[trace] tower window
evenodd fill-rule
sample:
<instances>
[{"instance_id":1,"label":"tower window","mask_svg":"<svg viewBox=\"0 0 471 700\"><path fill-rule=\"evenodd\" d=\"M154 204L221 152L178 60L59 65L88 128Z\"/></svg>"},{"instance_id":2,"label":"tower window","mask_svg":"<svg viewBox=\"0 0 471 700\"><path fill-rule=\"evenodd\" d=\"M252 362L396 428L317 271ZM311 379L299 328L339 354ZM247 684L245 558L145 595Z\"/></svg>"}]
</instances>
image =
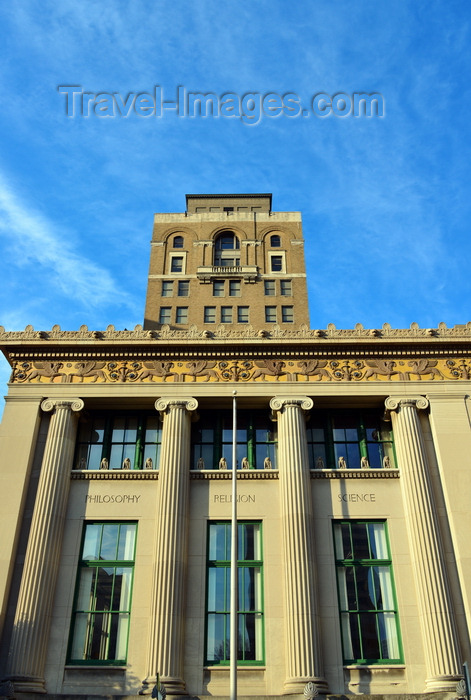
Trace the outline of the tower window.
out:
<instances>
[{"instance_id":1,"label":"tower window","mask_svg":"<svg viewBox=\"0 0 471 700\"><path fill-rule=\"evenodd\" d=\"M159 318L159 323L162 324L170 324L171 320L171 307L160 307Z\"/></svg>"},{"instance_id":2,"label":"tower window","mask_svg":"<svg viewBox=\"0 0 471 700\"><path fill-rule=\"evenodd\" d=\"M215 323L216 321L216 307L212 306L205 306L204 309L204 323Z\"/></svg>"},{"instance_id":3,"label":"tower window","mask_svg":"<svg viewBox=\"0 0 471 700\"><path fill-rule=\"evenodd\" d=\"M225 281L223 280L214 280L213 283L213 296L219 297L223 297L224 295L224 289Z\"/></svg>"},{"instance_id":4,"label":"tower window","mask_svg":"<svg viewBox=\"0 0 471 700\"><path fill-rule=\"evenodd\" d=\"M272 235L270 238L270 246L273 247L281 247L281 239L279 235Z\"/></svg>"},{"instance_id":5,"label":"tower window","mask_svg":"<svg viewBox=\"0 0 471 700\"><path fill-rule=\"evenodd\" d=\"M249 307L247 306L239 306L238 309L238 319L237 319L239 323L248 323L249 321Z\"/></svg>"},{"instance_id":6,"label":"tower window","mask_svg":"<svg viewBox=\"0 0 471 700\"><path fill-rule=\"evenodd\" d=\"M187 280L183 280L178 282L178 290L177 294L181 297L185 297L189 296L189 281Z\"/></svg>"},{"instance_id":7,"label":"tower window","mask_svg":"<svg viewBox=\"0 0 471 700\"><path fill-rule=\"evenodd\" d=\"M275 280L265 280L264 283L264 291L265 295L270 296L275 296L276 292L275 285Z\"/></svg>"},{"instance_id":8,"label":"tower window","mask_svg":"<svg viewBox=\"0 0 471 700\"><path fill-rule=\"evenodd\" d=\"M183 262L184 258L181 256L172 256L171 261L171 272L174 273L179 273L183 272Z\"/></svg>"},{"instance_id":9,"label":"tower window","mask_svg":"<svg viewBox=\"0 0 471 700\"><path fill-rule=\"evenodd\" d=\"M222 306L221 309L221 323L232 323L233 317L233 310L231 306Z\"/></svg>"},{"instance_id":10,"label":"tower window","mask_svg":"<svg viewBox=\"0 0 471 700\"><path fill-rule=\"evenodd\" d=\"M240 265L240 241L232 232L226 231L219 234L215 242L214 253L214 265L226 267L236 266Z\"/></svg>"},{"instance_id":11,"label":"tower window","mask_svg":"<svg viewBox=\"0 0 471 700\"><path fill-rule=\"evenodd\" d=\"M175 236L173 240L173 248L183 248L184 244L184 240L183 236L178 235L180 236Z\"/></svg>"},{"instance_id":12,"label":"tower window","mask_svg":"<svg viewBox=\"0 0 471 700\"><path fill-rule=\"evenodd\" d=\"M293 323L294 319L293 308L292 306L283 306L281 307L282 317L282 322L285 323Z\"/></svg>"},{"instance_id":13,"label":"tower window","mask_svg":"<svg viewBox=\"0 0 471 700\"><path fill-rule=\"evenodd\" d=\"M188 322L188 307L177 307L176 310L176 323L179 324L187 324Z\"/></svg>"},{"instance_id":14,"label":"tower window","mask_svg":"<svg viewBox=\"0 0 471 700\"><path fill-rule=\"evenodd\" d=\"M281 295L284 296L292 296L292 281L290 280L280 280L280 287Z\"/></svg>"},{"instance_id":15,"label":"tower window","mask_svg":"<svg viewBox=\"0 0 471 700\"><path fill-rule=\"evenodd\" d=\"M271 271L274 272L279 272L283 271L283 257L280 255L272 255L270 259L271 261Z\"/></svg>"},{"instance_id":16,"label":"tower window","mask_svg":"<svg viewBox=\"0 0 471 700\"><path fill-rule=\"evenodd\" d=\"M265 322L268 323L276 323L276 306L265 306Z\"/></svg>"},{"instance_id":17,"label":"tower window","mask_svg":"<svg viewBox=\"0 0 471 700\"><path fill-rule=\"evenodd\" d=\"M241 296L241 284L240 280L230 280L229 283L229 296Z\"/></svg>"},{"instance_id":18,"label":"tower window","mask_svg":"<svg viewBox=\"0 0 471 700\"><path fill-rule=\"evenodd\" d=\"M164 297L171 297L173 294L173 282L171 281L163 281L162 283L162 287L161 296Z\"/></svg>"}]
</instances>

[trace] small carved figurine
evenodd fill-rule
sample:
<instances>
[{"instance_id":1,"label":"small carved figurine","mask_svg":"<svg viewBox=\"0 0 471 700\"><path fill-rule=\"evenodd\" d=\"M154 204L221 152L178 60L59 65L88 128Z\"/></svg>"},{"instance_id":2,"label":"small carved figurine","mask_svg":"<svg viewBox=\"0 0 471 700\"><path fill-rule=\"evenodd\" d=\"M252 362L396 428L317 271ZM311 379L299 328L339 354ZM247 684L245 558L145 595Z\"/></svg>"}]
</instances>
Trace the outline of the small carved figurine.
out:
<instances>
[{"instance_id":1,"label":"small carved figurine","mask_svg":"<svg viewBox=\"0 0 471 700\"><path fill-rule=\"evenodd\" d=\"M387 455L386 454L383 458L383 463L382 461L383 467L383 468L387 469L391 468L392 465L391 464L390 457Z\"/></svg>"},{"instance_id":2,"label":"small carved figurine","mask_svg":"<svg viewBox=\"0 0 471 700\"><path fill-rule=\"evenodd\" d=\"M145 464L145 468L151 470L153 469L153 461L151 457L148 457L146 460Z\"/></svg>"},{"instance_id":3,"label":"small carved figurine","mask_svg":"<svg viewBox=\"0 0 471 700\"><path fill-rule=\"evenodd\" d=\"M123 469L127 470L131 468L131 462L129 458L127 458L123 461L122 468Z\"/></svg>"},{"instance_id":4,"label":"small carved figurine","mask_svg":"<svg viewBox=\"0 0 471 700\"><path fill-rule=\"evenodd\" d=\"M82 457L80 460L78 467L79 470L86 470L87 468L87 463L86 458Z\"/></svg>"},{"instance_id":5,"label":"small carved figurine","mask_svg":"<svg viewBox=\"0 0 471 700\"><path fill-rule=\"evenodd\" d=\"M100 465L100 469L107 470L109 469L109 463L107 458L105 456L101 461Z\"/></svg>"},{"instance_id":6,"label":"small carved figurine","mask_svg":"<svg viewBox=\"0 0 471 700\"><path fill-rule=\"evenodd\" d=\"M264 460L264 469L272 469L272 463L270 457L267 456Z\"/></svg>"},{"instance_id":7,"label":"small carved figurine","mask_svg":"<svg viewBox=\"0 0 471 700\"><path fill-rule=\"evenodd\" d=\"M325 464L323 458L320 456L319 456L316 461L316 469L323 469L325 468Z\"/></svg>"},{"instance_id":8,"label":"small carved figurine","mask_svg":"<svg viewBox=\"0 0 471 700\"><path fill-rule=\"evenodd\" d=\"M338 459L338 468L341 469L345 469L347 468L347 464L345 458L342 456L341 455Z\"/></svg>"},{"instance_id":9,"label":"small carved figurine","mask_svg":"<svg viewBox=\"0 0 471 700\"><path fill-rule=\"evenodd\" d=\"M205 463L203 458L201 457L200 457L197 462L197 467L195 467L199 470L201 470L205 469Z\"/></svg>"},{"instance_id":10,"label":"small carved figurine","mask_svg":"<svg viewBox=\"0 0 471 700\"><path fill-rule=\"evenodd\" d=\"M242 460L241 465L242 469L248 469L250 468L250 464L247 457L244 457Z\"/></svg>"},{"instance_id":11,"label":"small carved figurine","mask_svg":"<svg viewBox=\"0 0 471 700\"><path fill-rule=\"evenodd\" d=\"M223 470L227 470L228 466L225 457L221 457L220 461L219 462L219 469Z\"/></svg>"},{"instance_id":12,"label":"small carved figurine","mask_svg":"<svg viewBox=\"0 0 471 700\"><path fill-rule=\"evenodd\" d=\"M360 467L363 469L369 469L370 467L368 459L364 456L361 458Z\"/></svg>"}]
</instances>

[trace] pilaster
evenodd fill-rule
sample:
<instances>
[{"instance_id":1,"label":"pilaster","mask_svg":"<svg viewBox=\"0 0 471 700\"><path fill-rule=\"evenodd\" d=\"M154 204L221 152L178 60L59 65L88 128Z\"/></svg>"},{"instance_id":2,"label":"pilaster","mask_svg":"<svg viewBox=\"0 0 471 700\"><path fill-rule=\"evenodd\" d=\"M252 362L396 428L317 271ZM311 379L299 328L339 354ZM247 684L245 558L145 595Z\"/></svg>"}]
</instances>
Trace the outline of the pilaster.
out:
<instances>
[{"instance_id":1,"label":"pilaster","mask_svg":"<svg viewBox=\"0 0 471 700\"><path fill-rule=\"evenodd\" d=\"M7 668L8 677L13 681L17 692L45 692L44 671L53 601L59 566L59 562L70 483L70 479L76 435L78 413L85 405L79 398L68 400L44 400L41 405L42 411L53 411L47 437L31 525L13 630Z\"/></svg>"},{"instance_id":2,"label":"pilaster","mask_svg":"<svg viewBox=\"0 0 471 700\"><path fill-rule=\"evenodd\" d=\"M150 635L148 647L147 674L142 686L141 694L151 693L158 674L168 694L181 695L186 693L185 682L182 677L184 620L185 586L187 562L190 450L190 432L191 412L197 409L198 404L195 398L166 399L161 397L154 405L163 417L162 445L159 480L160 493L156 527L156 545L152 592Z\"/></svg>"},{"instance_id":3,"label":"pilaster","mask_svg":"<svg viewBox=\"0 0 471 700\"><path fill-rule=\"evenodd\" d=\"M461 675L461 670L454 612L452 607L442 547L425 448L418 412L429 407L429 402L425 397L405 398L390 397L385 401L386 409L393 412L393 425L398 456L398 465L401 471L401 485L408 528L409 544L413 561L413 571L418 601L427 672L426 691L453 691Z\"/></svg>"},{"instance_id":4,"label":"pilaster","mask_svg":"<svg viewBox=\"0 0 471 700\"><path fill-rule=\"evenodd\" d=\"M270 401L270 408L278 413L278 462L280 477L280 496L282 525L286 611L286 678L284 686L285 694L302 693L307 682L313 682L317 689L325 692L328 686L323 676L319 639L319 623L315 576L315 560L313 536L313 516L304 412L313 407L313 401L307 397L294 398L276 397Z\"/></svg>"}]
</instances>

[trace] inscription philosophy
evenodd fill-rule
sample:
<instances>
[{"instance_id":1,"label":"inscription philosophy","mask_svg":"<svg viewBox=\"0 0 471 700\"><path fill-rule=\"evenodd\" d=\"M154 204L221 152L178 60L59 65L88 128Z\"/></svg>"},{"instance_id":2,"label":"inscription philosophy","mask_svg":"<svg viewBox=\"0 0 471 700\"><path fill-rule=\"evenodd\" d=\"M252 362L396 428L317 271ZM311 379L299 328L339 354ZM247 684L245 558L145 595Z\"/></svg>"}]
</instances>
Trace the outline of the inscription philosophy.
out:
<instances>
[{"instance_id":1,"label":"inscription philosophy","mask_svg":"<svg viewBox=\"0 0 471 700\"><path fill-rule=\"evenodd\" d=\"M86 495L86 503L90 503L107 504L112 503L123 504L138 503L141 496L139 495L112 495L107 494L103 495Z\"/></svg>"}]
</instances>

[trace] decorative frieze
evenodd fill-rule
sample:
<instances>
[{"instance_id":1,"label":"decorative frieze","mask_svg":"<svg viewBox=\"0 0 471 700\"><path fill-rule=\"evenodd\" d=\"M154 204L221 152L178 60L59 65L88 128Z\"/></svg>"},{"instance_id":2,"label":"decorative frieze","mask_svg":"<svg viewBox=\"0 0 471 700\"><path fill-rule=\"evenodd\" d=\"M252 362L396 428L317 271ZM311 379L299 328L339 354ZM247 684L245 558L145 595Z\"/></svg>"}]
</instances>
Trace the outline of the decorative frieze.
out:
<instances>
[{"instance_id":1,"label":"decorative frieze","mask_svg":"<svg viewBox=\"0 0 471 700\"><path fill-rule=\"evenodd\" d=\"M455 381L471 379L471 357L457 358L409 358L404 355L395 359L346 358L293 360L282 356L275 359L216 359L166 360L102 359L98 360L54 359L48 360L22 359L14 360L11 381L16 384L52 383L56 384L133 383L252 382L276 381L281 382L366 382Z\"/></svg>"}]
</instances>

